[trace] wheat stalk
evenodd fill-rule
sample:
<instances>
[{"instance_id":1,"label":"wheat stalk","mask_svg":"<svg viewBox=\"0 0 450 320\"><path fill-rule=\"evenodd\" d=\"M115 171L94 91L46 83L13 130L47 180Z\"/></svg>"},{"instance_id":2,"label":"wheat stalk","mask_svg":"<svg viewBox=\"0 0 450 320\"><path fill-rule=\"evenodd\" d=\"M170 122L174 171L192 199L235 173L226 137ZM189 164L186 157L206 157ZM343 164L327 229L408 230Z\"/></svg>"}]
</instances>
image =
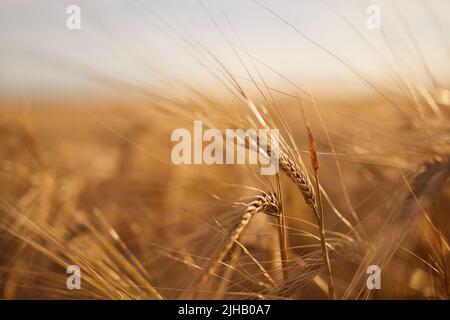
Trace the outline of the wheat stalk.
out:
<instances>
[{"instance_id":1,"label":"wheat stalk","mask_svg":"<svg viewBox=\"0 0 450 320\"><path fill-rule=\"evenodd\" d=\"M249 224L254 215L258 213L265 213L265 214L277 216L280 211L280 204L276 195L272 193L263 193L256 197L253 201L248 204L246 209L242 215L239 222L226 239L221 251L217 253L215 257L211 259L209 265L204 270L198 282L194 282L181 294L180 298L184 299L190 297L205 283L209 276L214 274L222 261L230 251L235 243L237 243L243 232ZM267 278L267 271L264 270L264 273ZM261 268L261 265L257 266Z\"/></svg>"},{"instance_id":2,"label":"wheat stalk","mask_svg":"<svg viewBox=\"0 0 450 320\"><path fill-rule=\"evenodd\" d=\"M426 212L426 207L430 205L430 202L443 187L450 175L450 158L448 154L445 154L441 157L437 157L423 162L406 176L402 171L402 176L407 187L408 188L397 195L398 200L392 214L387 217L376 239L372 240L372 248L366 255L358 270L350 283L346 292L343 297L345 299L368 298L371 293L366 287L364 281L366 269L369 264L375 264L383 268L385 267L406 236L410 227L417 217L420 212Z\"/></svg>"},{"instance_id":3,"label":"wheat stalk","mask_svg":"<svg viewBox=\"0 0 450 320\"><path fill-rule=\"evenodd\" d=\"M281 169L297 186L301 192L303 196L306 203L317 213L317 205L315 199L315 191L313 186L309 178L299 166L293 161L289 157L284 151L280 151L279 160L279 164Z\"/></svg>"},{"instance_id":4,"label":"wheat stalk","mask_svg":"<svg viewBox=\"0 0 450 320\"><path fill-rule=\"evenodd\" d=\"M305 201L313 210L318 223L321 242L322 252L324 263L327 268L328 276L328 286L330 300L335 298L333 278L332 277L331 266L328 249L326 242L324 220L322 208L320 204L320 196L318 201L314 188L306 172L306 169L302 169L296 162L294 162L284 150L280 149L278 150L279 161L279 165L281 169L297 186L302 194ZM310 147L311 162L314 169L317 189L319 189L318 168L318 164L315 140L314 139L308 123L306 123ZM267 156L273 152L270 143L266 143L265 148L266 148Z\"/></svg>"},{"instance_id":5,"label":"wheat stalk","mask_svg":"<svg viewBox=\"0 0 450 320\"><path fill-rule=\"evenodd\" d=\"M319 175L318 171L319 167L317 153L316 143L308 122L305 117L305 121L308 134L309 147L311 164L314 170L316 186L319 191L317 195L317 202L320 210L315 211L316 217L318 222L321 242L321 246L323 255L324 262L327 269L328 277L328 290L329 298L334 300L335 298L334 283L331 268L331 266L328 249L326 242L324 217L320 191L319 188L320 184L319 179Z\"/></svg>"}]
</instances>

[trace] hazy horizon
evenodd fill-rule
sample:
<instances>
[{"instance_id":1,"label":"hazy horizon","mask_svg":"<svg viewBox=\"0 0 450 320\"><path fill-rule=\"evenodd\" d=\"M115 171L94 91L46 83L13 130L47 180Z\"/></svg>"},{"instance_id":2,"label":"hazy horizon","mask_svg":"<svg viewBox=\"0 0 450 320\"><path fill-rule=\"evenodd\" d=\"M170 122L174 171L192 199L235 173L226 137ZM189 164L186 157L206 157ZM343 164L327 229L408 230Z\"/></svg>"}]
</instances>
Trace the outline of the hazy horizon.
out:
<instances>
[{"instance_id":1,"label":"hazy horizon","mask_svg":"<svg viewBox=\"0 0 450 320\"><path fill-rule=\"evenodd\" d=\"M448 44L450 25L444 18L446 12L450 12L450 3L446 1L304 1L264 1L260 2L297 27L303 36L255 1L106 1L102 0L90 1L14 1L7 0L0 3L0 40L2 44L0 55L0 85L2 93L26 92L95 92L98 85L97 77L112 78L147 86L164 86L164 77L173 77L203 87L221 87L190 53L191 48L174 33L200 45L220 60L244 86L250 82L240 58L254 75L259 72L272 87L285 89L292 86L270 69L272 68L292 80L301 87L327 92L346 90L358 92L371 91L355 72L381 86L392 87L392 82L380 54L403 76L419 79L429 69L439 82L448 83ZM368 3L379 5L382 19L382 30L369 30L366 26ZM81 30L66 29L67 7L73 3L81 8ZM163 19L175 32L170 31L155 15ZM353 72L342 61L351 66Z\"/></svg>"}]
</instances>

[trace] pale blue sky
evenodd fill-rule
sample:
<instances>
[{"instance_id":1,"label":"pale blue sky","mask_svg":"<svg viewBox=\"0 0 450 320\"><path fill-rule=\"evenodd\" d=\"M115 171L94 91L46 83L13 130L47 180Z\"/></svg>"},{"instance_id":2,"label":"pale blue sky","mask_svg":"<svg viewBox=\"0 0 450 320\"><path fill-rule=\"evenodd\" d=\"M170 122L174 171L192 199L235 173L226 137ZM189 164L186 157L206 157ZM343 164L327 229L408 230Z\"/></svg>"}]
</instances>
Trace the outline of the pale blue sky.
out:
<instances>
[{"instance_id":1,"label":"pale blue sky","mask_svg":"<svg viewBox=\"0 0 450 320\"><path fill-rule=\"evenodd\" d=\"M200 83L210 83L207 74L190 56L180 40L163 32L152 12L163 18L178 32L189 39L197 41L212 52L237 75L245 76L245 72L222 34L215 26L197 0L170 0L166 1L144 0L86 0L82 1L50 0L1 0L0 5L0 87L3 92L46 88L81 89L91 86L82 75L85 66L94 72L143 83L159 83L147 65L152 65L170 75ZM400 1L330 0L260 0L315 41L371 77L382 79L386 73L365 40L369 42L392 62L393 58L380 31L366 29L366 8L371 3L379 5L382 10L382 27L400 60L396 65L403 71L420 80L422 73L417 52L407 34L406 23L432 71L442 82L447 81L450 73L449 49L450 43L450 0L406 0ZM203 0L203 5L234 45L241 47L241 41L249 53L284 74L312 86L320 85L331 86L338 81L352 81L349 70L327 53L300 35L252 0ZM71 3L81 7L82 29L78 31L66 30L66 9ZM270 71L258 65L264 76L275 86L283 86L283 82ZM237 33L231 28L223 13L224 11ZM357 29L367 40L362 39L353 28ZM431 8L432 16L423 8ZM240 52L249 66L250 61Z\"/></svg>"}]
</instances>

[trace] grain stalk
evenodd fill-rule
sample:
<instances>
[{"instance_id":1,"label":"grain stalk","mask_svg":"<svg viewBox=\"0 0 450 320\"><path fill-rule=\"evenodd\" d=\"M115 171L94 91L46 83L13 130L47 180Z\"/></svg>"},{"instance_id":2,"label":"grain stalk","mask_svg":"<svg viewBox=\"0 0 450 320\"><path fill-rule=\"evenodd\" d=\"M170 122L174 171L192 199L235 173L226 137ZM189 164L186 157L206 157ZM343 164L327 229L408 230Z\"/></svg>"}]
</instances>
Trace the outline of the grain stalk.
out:
<instances>
[{"instance_id":1,"label":"grain stalk","mask_svg":"<svg viewBox=\"0 0 450 320\"><path fill-rule=\"evenodd\" d=\"M219 265L238 241L243 232L249 224L254 215L260 212L277 217L280 211L278 199L275 194L263 193L259 196L257 196L255 200L249 203L239 222L226 239L221 251L213 258L211 260L209 264L204 270L199 280L199 281L194 282L181 294L180 298L185 299L193 296L197 291L208 279L210 275L214 275Z\"/></svg>"},{"instance_id":2,"label":"grain stalk","mask_svg":"<svg viewBox=\"0 0 450 320\"><path fill-rule=\"evenodd\" d=\"M289 259L288 252L288 241L286 232L286 228L285 215L283 210L282 197L282 192L279 174L277 174L277 192L279 196L280 206L280 211L277 217L278 232L281 261L281 266L284 280L288 280L288 263Z\"/></svg>"},{"instance_id":3,"label":"grain stalk","mask_svg":"<svg viewBox=\"0 0 450 320\"><path fill-rule=\"evenodd\" d=\"M329 299L335 299L334 283L332 273L331 266L328 249L326 242L325 227L323 209L321 198L320 186L318 170L319 169L316 144L309 125L306 121L306 127L308 132L308 136L310 156L311 164L314 170L315 179L317 191L318 189L319 191L317 194L317 205L318 209L315 213L318 221L321 243L322 252L325 266L326 266L328 275L328 291Z\"/></svg>"},{"instance_id":4,"label":"grain stalk","mask_svg":"<svg viewBox=\"0 0 450 320\"><path fill-rule=\"evenodd\" d=\"M372 242L372 248L365 256L355 275L349 284L347 290L343 296L344 299L349 299L368 298L372 292L367 289L365 282L366 276L366 270L369 264L375 264L379 266L383 269L389 262L409 231L410 227L415 221L420 212L426 213L426 209L439 191L443 188L450 175L450 157L448 153L442 153L442 156L434 156L430 160L426 160L412 170L406 175L401 171L402 176L407 188L406 190L401 190L397 196L398 201L392 211L393 213L386 217L377 237Z\"/></svg>"},{"instance_id":5,"label":"grain stalk","mask_svg":"<svg viewBox=\"0 0 450 320\"><path fill-rule=\"evenodd\" d=\"M328 249L326 242L325 230L323 212L321 204L321 199L320 192L316 195L314 188L305 170L301 169L288 155L284 150L278 149L279 165L281 169L297 186L300 190L306 203L312 208L318 223L321 242L322 253L325 265L327 269L328 277L328 291L330 299L335 299L334 286ZM309 125L305 118L306 125L308 132L310 151L311 162L315 172L316 188L320 191L320 186L318 174L318 164L315 140L312 135ZM269 143L267 143L265 147L268 155L273 151ZM284 240L280 236L280 241Z\"/></svg>"}]
</instances>

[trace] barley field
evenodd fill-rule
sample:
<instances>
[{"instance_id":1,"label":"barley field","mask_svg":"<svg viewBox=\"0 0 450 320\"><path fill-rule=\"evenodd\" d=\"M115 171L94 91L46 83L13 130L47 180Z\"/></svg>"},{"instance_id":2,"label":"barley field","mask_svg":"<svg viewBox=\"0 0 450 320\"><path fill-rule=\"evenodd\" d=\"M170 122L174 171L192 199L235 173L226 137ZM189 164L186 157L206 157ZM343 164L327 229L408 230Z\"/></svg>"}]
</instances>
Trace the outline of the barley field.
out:
<instances>
[{"instance_id":1,"label":"barley field","mask_svg":"<svg viewBox=\"0 0 450 320\"><path fill-rule=\"evenodd\" d=\"M0 4L1 75L0 80L0 299L450 299L450 34L449 3L445 1L309 1L169 1L164 6L155 1L79 1L81 28L71 30L69 20L77 11L65 10L69 3L42 2L44 22L33 15L37 5L28 0L20 4L8 0ZM242 140L219 141L222 132L232 129L269 130L268 140L247 136ZM175 131L192 134L182 155L185 163L174 162ZM227 150L242 150L246 159L233 158L233 164L226 164ZM262 174L264 168L275 154L278 168L274 174ZM381 28L367 20L381 8ZM260 154L256 162L249 163L251 149ZM73 282L73 265L79 271L80 283ZM196 137L195 122L201 121L203 131ZM202 135L214 131L216 139ZM196 159L196 146L204 159Z\"/></svg>"}]
</instances>

